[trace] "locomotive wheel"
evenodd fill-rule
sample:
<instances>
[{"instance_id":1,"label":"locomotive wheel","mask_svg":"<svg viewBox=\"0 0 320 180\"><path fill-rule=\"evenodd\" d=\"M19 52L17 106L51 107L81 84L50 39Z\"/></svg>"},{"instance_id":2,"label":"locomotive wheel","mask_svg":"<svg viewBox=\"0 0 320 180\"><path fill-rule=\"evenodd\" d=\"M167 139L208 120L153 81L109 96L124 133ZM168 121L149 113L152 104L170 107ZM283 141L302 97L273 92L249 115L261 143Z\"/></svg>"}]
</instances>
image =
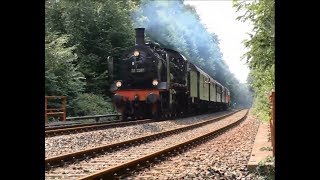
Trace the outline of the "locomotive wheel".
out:
<instances>
[{"instance_id":1,"label":"locomotive wheel","mask_svg":"<svg viewBox=\"0 0 320 180\"><path fill-rule=\"evenodd\" d=\"M127 121L128 117L128 116L123 114L122 117L122 121Z\"/></svg>"},{"instance_id":2,"label":"locomotive wheel","mask_svg":"<svg viewBox=\"0 0 320 180\"><path fill-rule=\"evenodd\" d=\"M127 121L131 119L133 118L129 116L128 115L127 113L123 113L122 116L122 121Z\"/></svg>"},{"instance_id":3,"label":"locomotive wheel","mask_svg":"<svg viewBox=\"0 0 320 180\"><path fill-rule=\"evenodd\" d=\"M157 120L159 119L159 115L158 112L154 112L153 114L152 112L152 119Z\"/></svg>"}]
</instances>

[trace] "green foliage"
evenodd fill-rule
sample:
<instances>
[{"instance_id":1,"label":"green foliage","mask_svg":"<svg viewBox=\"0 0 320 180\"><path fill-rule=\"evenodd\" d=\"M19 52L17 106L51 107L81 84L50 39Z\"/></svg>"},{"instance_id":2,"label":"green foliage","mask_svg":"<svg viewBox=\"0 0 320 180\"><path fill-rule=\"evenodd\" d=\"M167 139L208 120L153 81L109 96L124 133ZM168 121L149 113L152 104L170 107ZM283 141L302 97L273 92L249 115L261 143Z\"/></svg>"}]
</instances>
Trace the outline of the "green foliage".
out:
<instances>
[{"instance_id":1,"label":"green foliage","mask_svg":"<svg viewBox=\"0 0 320 180\"><path fill-rule=\"evenodd\" d=\"M272 151L272 147L263 147L259 149L261 150L259 151Z\"/></svg>"},{"instance_id":2,"label":"green foliage","mask_svg":"<svg viewBox=\"0 0 320 180\"><path fill-rule=\"evenodd\" d=\"M115 66L117 66L117 61L124 50L130 46L134 45L134 32L131 20L130 19L130 13L135 7L131 1L119 1L115 2L112 0L99 1L83 0L76 1L68 0L62 0L58 1L46 1L46 32L58 34L70 34L70 39L69 44L78 46L75 50L78 56L78 61L74 63L79 66L79 71L83 73L86 79L85 92L108 95L109 93L108 70L107 57L110 56L114 57L115 62Z\"/></svg>"},{"instance_id":3,"label":"green foliage","mask_svg":"<svg viewBox=\"0 0 320 180\"><path fill-rule=\"evenodd\" d=\"M243 15L236 18L241 21L251 21L254 27L253 30L254 34L250 34L251 39L244 41L244 45L250 50L245 53L243 57L247 60L250 70L248 81L255 93L254 107L254 111L258 116L261 119L266 121L270 119L271 111L269 101L269 96L271 92L274 87L275 78L274 73L274 60L275 62L274 51L275 46L274 43L274 0L246 1L242 1L234 0L234 7L236 7L238 11L244 11Z\"/></svg>"},{"instance_id":4,"label":"green foliage","mask_svg":"<svg viewBox=\"0 0 320 180\"><path fill-rule=\"evenodd\" d=\"M73 64L77 59L77 55L72 52L76 49L75 45L70 47L66 45L69 39L69 36L63 35L59 37L51 34L46 37L45 52L45 95L63 95L71 97L75 97L78 94L84 91L84 87L85 83L83 82L84 78L83 74L77 70L77 66Z\"/></svg>"},{"instance_id":5,"label":"green foliage","mask_svg":"<svg viewBox=\"0 0 320 180\"><path fill-rule=\"evenodd\" d=\"M101 95L97 95L85 93L84 94L80 94L74 101L74 110L75 114L79 116L90 115L101 115L106 114L115 113L112 106L110 98L106 98L104 99Z\"/></svg>"},{"instance_id":6,"label":"green foliage","mask_svg":"<svg viewBox=\"0 0 320 180\"><path fill-rule=\"evenodd\" d=\"M275 178L275 161L274 157L270 156L267 157L267 158L258 163L258 165L254 173L255 175L255 179L260 180L274 180Z\"/></svg>"},{"instance_id":7,"label":"green foliage","mask_svg":"<svg viewBox=\"0 0 320 180\"><path fill-rule=\"evenodd\" d=\"M121 0L117 1L109 0L60 0L58 1L50 0L45 1L45 17L46 47L45 63L46 69L45 74L46 82L45 80L46 95L67 95L67 112L68 116L79 115L85 115L97 113L105 114L110 111L111 104L103 101L102 97L110 95L109 88L109 78L107 58L110 56L114 58L114 65L116 66L121 54L129 47L134 45L134 31L130 17L130 13L137 6L131 1ZM85 92L89 94L81 94Z\"/></svg>"}]
</instances>

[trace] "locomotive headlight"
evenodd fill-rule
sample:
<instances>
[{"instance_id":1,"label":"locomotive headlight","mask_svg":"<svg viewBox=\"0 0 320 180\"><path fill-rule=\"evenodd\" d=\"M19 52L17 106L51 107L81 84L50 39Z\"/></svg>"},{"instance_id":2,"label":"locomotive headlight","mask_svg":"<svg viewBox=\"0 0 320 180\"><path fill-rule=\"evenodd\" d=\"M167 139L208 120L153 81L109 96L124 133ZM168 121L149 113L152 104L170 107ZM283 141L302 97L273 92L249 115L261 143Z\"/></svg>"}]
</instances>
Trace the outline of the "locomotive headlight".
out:
<instances>
[{"instance_id":1,"label":"locomotive headlight","mask_svg":"<svg viewBox=\"0 0 320 180\"><path fill-rule=\"evenodd\" d=\"M152 84L155 86L159 85L158 84L158 79L157 81L156 79L152 81Z\"/></svg>"},{"instance_id":2,"label":"locomotive headlight","mask_svg":"<svg viewBox=\"0 0 320 180\"><path fill-rule=\"evenodd\" d=\"M139 56L139 51L135 50L133 54L134 54L135 57Z\"/></svg>"},{"instance_id":3,"label":"locomotive headlight","mask_svg":"<svg viewBox=\"0 0 320 180\"><path fill-rule=\"evenodd\" d=\"M122 86L122 82L121 81L117 81L116 84L116 85L118 88Z\"/></svg>"}]
</instances>

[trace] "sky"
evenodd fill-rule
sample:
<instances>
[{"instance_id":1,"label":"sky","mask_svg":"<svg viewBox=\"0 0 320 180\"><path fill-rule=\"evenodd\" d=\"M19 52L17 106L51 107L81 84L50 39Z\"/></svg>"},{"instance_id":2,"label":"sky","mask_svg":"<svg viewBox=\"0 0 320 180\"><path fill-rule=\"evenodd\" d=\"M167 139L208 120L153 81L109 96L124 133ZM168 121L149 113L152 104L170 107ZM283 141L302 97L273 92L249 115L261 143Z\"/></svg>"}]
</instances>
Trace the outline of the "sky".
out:
<instances>
[{"instance_id":1,"label":"sky","mask_svg":"<svg viewBox=\"0 0 320 180\"><path fill-rule=\"evenodd\" d=\"M218 37L220 43L219 47L223 55L223 59L228 65L230 70L241 83L245 83L249 72L249 69L245 63L245 59L241 60L241 56L247 51L242 43L242 40L249 39L249 35L246 33L252 33L252 25L248 22L241 22L235 19L242 14L235 12L235 8L232 7L232 0L185 0L185 4L191 5L195 7L197 12L200 17L202 23L206 26L208 31L215 33Z\"/></svg>"}]
</instances>

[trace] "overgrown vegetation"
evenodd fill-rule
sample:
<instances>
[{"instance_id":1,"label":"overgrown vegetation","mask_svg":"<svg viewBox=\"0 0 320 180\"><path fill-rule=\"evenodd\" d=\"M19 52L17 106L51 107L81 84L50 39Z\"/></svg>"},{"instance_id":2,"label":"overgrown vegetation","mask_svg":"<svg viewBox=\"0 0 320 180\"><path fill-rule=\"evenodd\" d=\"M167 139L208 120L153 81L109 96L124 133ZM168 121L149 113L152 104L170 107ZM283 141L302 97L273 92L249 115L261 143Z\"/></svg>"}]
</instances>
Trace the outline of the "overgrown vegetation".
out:
<instances>
[{"instance_id":1,"label":"overgrown vegetation","mask_svg":"<svg viewBox=\"0 0 320 180\"><path fill-rule=\"evenodd\" d=\"M270 156L267 157L267 158L258 163L258 166L257 166L255 171L254 172L255 178L258 180L274 180L275 178L275 164L274 157Z\"/></svg>"},{"instance_id":2,"label":"overgrown vegetation","mask_svg":"<svg viewBox=\"0 0 320 180\"><path fill-rule=\"evenodd\" d=\"M263 147L259 149L262 151L272 151L272 147Z\"/></svg>"},{"instance_id":3,"label":"overgrown vegetation","mask_svg":"<svg viewBox=\"0 0 320 180\"><path fill-rule=\"evenodd\" d=\"M268 98L271 92L275 85L275 73L274 66L275 58L274 53L275 49L274 38L274 0L260 0L246 1L234 0L234 7L239 11L244 12L243 15L238 17L238 20L243 21L251 21L253 24L253 34L250 34L251 38L245 41L244 40L244 45L250 50L242 57L246 58L246 61L249 66L250 70L248 82L254 91L255 97L254 99L253 110L258 117L264 121L268 121L271 117L271 110Z\"/></svg>"},{"instance_id":4,"label":"overgrown vegetation","mask_svg":"<svg viewBox=\"0 0 320 180\"><path fill-rule=\"evenodd\" d=\"M96 95L92 94L84 93L85 94L80 94L74 101L74 110L76 114L81 116L86 115L91 115L104 114L113 113L114 112L113 108L109 106L109 102L111 102L110 98L104 98L101 96Z\"/></svg>"},{"instance_id":5,"label":"overgrown vegetation","mask_svg":"<svg viewBox=\"0 0 320 180\"><path fill-rule=\"evenodd\" d=\"M67 96L68 109L67 116L78 115L86 115L98 113L105 113L110 111L112 105L106 97L110 96L109 87L109 80L107 57L111 55L115 59L119 58L123 51L134 44L134 29L130 17L130 13L135 6L129 1L119 1L107 0L101 1L81 0L77 1L71 0L62 0L58 1L52 0L47 0L45 16L46 20L45 27L46 29L45 34L46 38L45 65L46 70L45 77L46 81L45 86L45 91L46 95L63 95ZM82 93L91 93L91 96Z\"/></svg>"}]
</instances>

